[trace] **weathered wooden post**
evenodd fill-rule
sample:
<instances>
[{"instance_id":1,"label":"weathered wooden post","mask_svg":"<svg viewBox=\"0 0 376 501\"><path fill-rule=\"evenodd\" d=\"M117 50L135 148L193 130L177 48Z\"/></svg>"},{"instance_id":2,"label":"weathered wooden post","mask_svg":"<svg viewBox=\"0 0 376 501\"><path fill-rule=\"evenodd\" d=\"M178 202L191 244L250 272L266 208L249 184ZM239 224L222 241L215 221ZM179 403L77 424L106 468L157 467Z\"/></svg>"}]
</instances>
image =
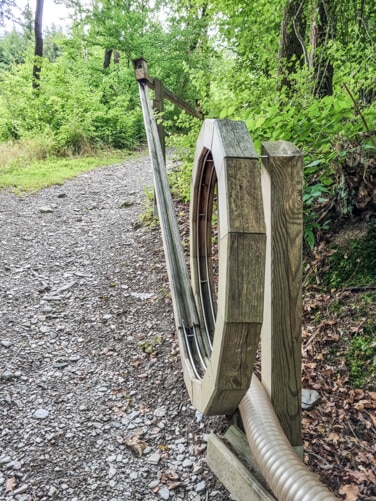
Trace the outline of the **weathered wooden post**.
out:
<instances>
[{"instance_id":1,"label":"weathered wooden post","mask_svg":"<svg viewBox=\"0 0 376 501\"><path fill-rule=\"evenodd\" d=\"M155 78L151 78L148 73L147 64L146 60L144 58L141 58L133 60L133 64L135 72L136 81L140 81L147 85L154 90L154 94L153 107L158 113L163 113L164 109L164 88L163 84L160 80ZM162 122L158 120L157 127L158 133L163 155L165 161L166 159L165 142L165 137L164 128Z\"/></svg>"},{"instance_id":2,"label":"weathered wooden post","mask_svg":"<svg viewBox=\"0 0 376 501\"><path fill-rule=\"evenodd\" d=\"M135 73L135 77L137 81L143 81L145 84L149 79L149 77L147 67L147 63L145 59L141 58L137 59L134 59L133 62Z\"/></svg>"},{"instance_id":3,"label":"weathered wooden post","mask_svg":"<svg viewBox=\"0 0 376 501\"><path fill-rule=\"evenodd\" d=\"M158 79L154 78L154 94L153 107L159 114L163 114L164 108L164 104L163 83ZM157 126L158 134L160 141L163 155L166 162L165 133L163 123L160 117L157 121Z\"/></svg>"},{"instance_id":4,"label":"weathered wooden post","mask_svg":"<svg viewBox=\"0 0 376 501\"><path fill-rule=\"evenodd\" d=\"M264 316L261 339L262 382L269 394L274 408L284 431L291 444L302 455L301 420L301 328L302 298L301 294L302 270L303 217L302 198L303 175L302 166L302 153L291 143L283 141L264 143L262 147L263 164L262 181L262 188L266 223L267 241L266 258Z\"/></svg>"}]
</instances>

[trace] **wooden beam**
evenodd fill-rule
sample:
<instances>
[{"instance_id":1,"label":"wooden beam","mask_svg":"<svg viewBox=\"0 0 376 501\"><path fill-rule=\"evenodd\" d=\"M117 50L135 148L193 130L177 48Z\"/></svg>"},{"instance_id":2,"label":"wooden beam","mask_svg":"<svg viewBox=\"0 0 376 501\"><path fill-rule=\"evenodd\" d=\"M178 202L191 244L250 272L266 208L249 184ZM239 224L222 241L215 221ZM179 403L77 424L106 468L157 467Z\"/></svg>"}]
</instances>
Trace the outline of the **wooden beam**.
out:
<instances>
[{"instance_id":1,"label":"wooden beam","mask_svg":"<svg viewBox=\"0 0 376 501\"><path fill-rule=\"evenodd\" d=\"M302 443L301 432L301 326L302 304L301 288L302 278L303 209L302 205L303 166L302 153L292 144L285 141L263 143L262 148L263 162L262 185L267 237L264 309L264 318L261 337L262 342L261 347L262 382L269 394L274 408L284 431L292 446L301 447Z\"/></svg>"},{"instance_id":2,"label":"wooden beam","mask_svg":"<svg viewBox=\"0 0 376 501\"><path fill-rule=\"evenodd\" d=\"M156 91L156 86L160 81L156 79L149 76L147 68L146 60L142 58L133 60L134 67L136 80L146 83L149 88ZM167 88L162 85L163 92L163 96L182 109L187 113L192 116L201 120L205 119L204 118L203 114L190 105L185 101L178 96Z\"/></svg>"},{"instance_id":3,"label":"wooden beam","mask_svg":"<svg viewBox=\"0 0 376 501\"><path fill-rule=\"evenodd\" d=\"M202 382L199 395L192 394L191 398L194 405L207 415L233 413L249 387L260 337L263 314L263 302L265 251L265 229L261 188L260 171L256 153L245 124L228 120L205 120L197 145L191 195L191 273L193 290L201 318L210 318L210 312L204 311L205 304L201 300L203 293L201 263L207 259L210 266L211 253L210 238L208 249L201 243L205 236L206 216L200 203L201 198L206 191L207 178L206 171L214 168L217 180L219 255L219 273L217 298L212 294L213 300L217 303L212 352Z\"/></svg>"},{"instance_id":4,"label":"wooden beam","mask_svg":"<svg viewBox=\"0 0 376 501\"><path fill-rule=\"evenodd\" d=\"M164 100L163 102L164 88L163 83L158 79L154 79L154 93L153 108L159 113L163 114L164 108ZM157 126L158 134L160 141L163 155L165 162L166 160L165 135L163 123L160 118L157 122Z\"/></svg>"},{"instance_id":5,"label":"wooden beam","mask_svg":"<svg viewBox=\"0 0 376 501\"><path fill-rule=\"evenodd\" d=\"M208 437L207 464L232 495L238 501L275 501L274 496L269 493L256 477L250 469L248 469L232 451L230 447L213 433Z\"/></svg>"}]
</instances>

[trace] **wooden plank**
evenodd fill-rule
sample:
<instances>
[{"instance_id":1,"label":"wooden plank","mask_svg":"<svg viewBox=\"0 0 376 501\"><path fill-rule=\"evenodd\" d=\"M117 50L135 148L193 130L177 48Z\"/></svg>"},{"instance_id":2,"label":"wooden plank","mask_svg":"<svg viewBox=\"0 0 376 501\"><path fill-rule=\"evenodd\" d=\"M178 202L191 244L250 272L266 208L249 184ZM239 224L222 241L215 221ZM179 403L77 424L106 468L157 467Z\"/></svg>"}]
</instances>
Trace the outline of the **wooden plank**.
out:
<instances>
[{"instance_id":1,"label":"wooden plank","mask_svg":"<svg viewBox=\"0 0 376 501\"><path fill-rule=\"evenodd\" d=\"M205 119L204 118L203 114L195 109L174 93L168 89L169 88L164 87L163 92L164 92L164 96L177 106L184 110L187 113L192 116L201 120Z\"/></svg>"},{"instance_id":2,"label":"wooden plank","mask_svg":"<svg viewBox=\"0 0 376 501\"><path fill-rule=\"evenodd\" d=\"M221 219L220 224L220 238L227 233L250 233L265 234L265 228L261 187L260 183L253 182L260 176L259 171L259 165L257 159L243 158L225 158L220 172L220 176L218 180L218 191L222 196L218 195L219 211ZM241 197L242 203L238 203Z\"/></svg>"},{"instance_id":3,"label":"wooden plank","mask_svg":"<svg viewBox=\"0 0 376 501\"><path fill-rule=\"evenodd\" d=\"M229 443L234 452L237 456L243 463L251 472L252 474L270 495L274 499L272 493L269 489L267 484L258 467L250 449L245 433L236 425L231 425L225 433L224 437Z\"/></svg>"},{"instance_id":4,"label":"wooden plank","mask_svg":"<svg viewBox=\"0 0 376 501\"><path fill-rule=\"evenodd\" d=\"M262 144L263 164L263 191L265 208L268 246L267 251L264 314L264 322L262 330L262 381L270 396L272 403L285 433L291 444L298 447L302 445L301 432L301 326L302 300L301 296L303 224L302 197L303 176L302 171L302 154L293 144L283 141Z\"/></svg>"},{"instance_id":5,"label":"wooden plank","mask_svg":"<svg viewBox=\"0 0 376 501\"><path fill-rule=\"evenodd\" d=\"M217 307L212 354L202 381L202 402L204 406L201 411L208 415L219 414L229 414L235 411L241 399L249 388L260 335L263 316L263 298L265 255L265 227L263 215L260 173L253 145L244 123L218 120L206 120L198 141L191 194L191 268L193 288L198 307L206 307L206 301L200 301L202 294L207 294L207 288L203 290L201 269L205 267L205 259L211 266L211 254L207 252L210 235L205 235L206 227L201 225L202 217L211 218L211 210L200 203L199 196L208 196L210 171L214 166L218 183L219 257L219 273ZM209 272L203 277L210 279Z\"/></svg>"},{"instance_id":6,"label":"wooden plank","mask_svg":"<svg viewBox=\"0 0 376 501\"><path fill-rule=\"evenodd\" d=\"M236 456L226 444L213 433L208 437L207 464L229 491L234 498L238 501L270 501L275 500L252 473Z\"/></svg>"},{"instance_id":7,"label":"wooden plank","mask_svg":"<svg viewBox=\"0 0 376 501\"><path fill-rule=\"evenodd\" d=\"M261 234L241 233L229 233L220 240L219 255L219 269L218 310L222 311L226 322L242 322L259 323L261 328L263 316L264 265L265 255L265 235Z\"/></svg>"}]
</instances>

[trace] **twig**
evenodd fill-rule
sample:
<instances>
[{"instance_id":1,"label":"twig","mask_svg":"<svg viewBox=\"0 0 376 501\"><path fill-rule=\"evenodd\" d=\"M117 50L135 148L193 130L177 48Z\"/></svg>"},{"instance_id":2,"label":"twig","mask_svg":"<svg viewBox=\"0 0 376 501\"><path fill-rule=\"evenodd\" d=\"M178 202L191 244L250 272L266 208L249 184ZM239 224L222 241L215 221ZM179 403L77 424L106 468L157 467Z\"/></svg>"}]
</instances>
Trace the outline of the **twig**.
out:
<instances>
[{"instance_id":1,"label":"twig","mask_svg":"<svg viewBox=\"0 0 376 501\"><path fill-rule=\"evenodd\" d=\"M343 83L343 86L346 91L350 97L353 102L354 106L362 121L368 133L371 134L371 132L368 125L366 120L357 103L352 93L346 83Z\"/></svg>"}]
</instances>

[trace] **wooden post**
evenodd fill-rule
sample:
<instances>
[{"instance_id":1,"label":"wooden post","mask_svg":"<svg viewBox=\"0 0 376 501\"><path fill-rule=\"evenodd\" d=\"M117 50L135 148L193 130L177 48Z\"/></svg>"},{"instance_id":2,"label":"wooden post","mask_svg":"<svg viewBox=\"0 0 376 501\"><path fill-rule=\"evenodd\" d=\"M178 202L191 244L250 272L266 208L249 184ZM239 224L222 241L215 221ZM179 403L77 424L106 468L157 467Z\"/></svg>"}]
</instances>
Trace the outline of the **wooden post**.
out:
<instances>
[{"instance_id":1,"label":"wooden post","mask_svg":"<svg viewBox=\"0 0 376 501\"><path fill-rule=\"evenodd\" d=\"M153 108L159 113L163 113L164 109L164 101L163 103L164 97L164 87L162 82L158 79L154 78L154 93ZM163 155L165 162L166 160L165 137L164 129L162 121L158 119L157 124L158 135L160 140Z\"/></svg>"},{"instance_id":2,"label":"wooden post","mask_svg":"<svg viewBox=\"0 0 376 501\"><path fill-rule=\"evenodd\" d=\"M265 285L264 318L261 336L261 348L262 382L268 392L282 427L292 446L298 449L302 447L301 428L301 327L302 299L301 295L303 224L302 195L303 178L302 171L302 153L292 144L285 141L263 143L262 148L263 164L262 183L267 239Z\"/></svg>"},{"instance_id":3,"label":"wooden post","mask_svg":"<svg viewBox=\"0 0 376 501\"><path fill-rule=\"evenodd\" d=\"M147 67L147 63L145 59L141 58L133 60L133 64L135 72L135 77L137 81L142 81L146 83L148 81L149 77Z\"/></svg>"}]
</instances>

